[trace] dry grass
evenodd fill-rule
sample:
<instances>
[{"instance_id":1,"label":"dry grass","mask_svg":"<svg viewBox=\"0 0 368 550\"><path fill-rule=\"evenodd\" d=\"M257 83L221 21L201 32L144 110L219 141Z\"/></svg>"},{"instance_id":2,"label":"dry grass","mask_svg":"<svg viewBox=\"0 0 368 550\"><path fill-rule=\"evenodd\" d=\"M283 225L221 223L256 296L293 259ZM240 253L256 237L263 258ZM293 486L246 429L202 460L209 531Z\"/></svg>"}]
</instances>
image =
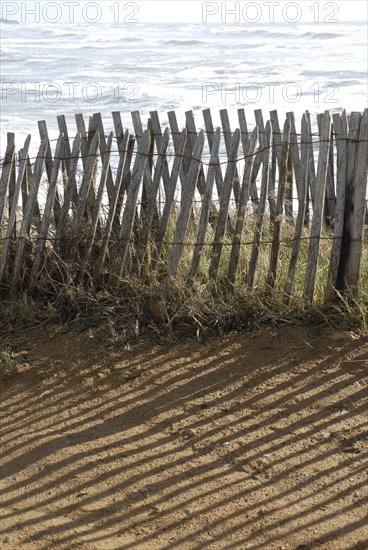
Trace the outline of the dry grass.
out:
<instances>
[{"instance_id":1,"label":"dry grass","mask_svg":"<svg viewBox=\"0 0 368 550\"><path fill-rule=\"evenodd\" d=\"M284 291L289 267L295 229L292 224L283 222L278 262L276 286L271 292L266 283L269 267L272 236L272 224L265 216L255 280L252 292L247 289L246 281L254 234L255 216L248 215L241 242L248 243L241 247L235 285L229 286L228 270L233 234L228 230L224 238L218 273L215 280L209 277L214 229L209 225L198 272L194 282L189 279L193 255L193 243L197 242L198 218L193 216L188 226L181 259L175 279L168 276L168 262L177 219L177 212L171 216L156 271L150 269L154 239L153 234L142 264L138 267L135 260L136 242L131 245L127 265L122 277L117 279L113 287L108 284L110 274L106 271L102 284L97 289L92 282L92 274L81 264L71 266L59 257L51 256L47 259L38 281L37 293L30 298L26 292L3 300L1 304L2 318L7 320L3 332L30 325L48 323L106 327L114 339L118 333L120 339L128 340L148 330L158 335L175 334L205 338L207 334L221 334L235 328L240 330L270 324L300 322L309 324L322 323L332 326L368 329L368 278L363 274L368 272L368 252L366 246L363 251L360 288L357 299L346 293L336 293L336 301L324 305L324 294L327 280L332 242L330 233L326 230L321 241L313 304L308 304L303 298L309 243L307 227L304 232L292 296L287 296ZM98 246L93 253L98 253Z\"/></svg>"}]
</instances>

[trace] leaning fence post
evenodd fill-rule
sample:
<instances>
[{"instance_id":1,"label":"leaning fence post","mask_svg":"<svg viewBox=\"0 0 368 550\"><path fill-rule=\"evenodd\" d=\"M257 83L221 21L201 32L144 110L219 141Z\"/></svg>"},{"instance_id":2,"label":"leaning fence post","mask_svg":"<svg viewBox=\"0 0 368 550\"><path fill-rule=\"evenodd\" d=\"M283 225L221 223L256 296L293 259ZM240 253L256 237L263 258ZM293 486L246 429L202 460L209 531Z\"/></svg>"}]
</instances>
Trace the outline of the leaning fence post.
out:
<instances>
[{"instance_id":1,"label":"leaning fence post","mask_svg":"<svg viewBox=\"0 0 368 550\"><path fill-rule=\"evenodd\" d=\"M0 283L2 281L6 266L7 258L11 243L13 230L16 218L19 196L24 175L26 171L28 153L31 137L29 134L26 139L24 147L21 154L19 171L12 199L7 229L5 236L0 265Z\"/></svg>"},{"instance_id":2,"label":"leaning fence post","mask_svg":"<svg viewBox=\"0 0 368 550\"><path fill-rule=\"evenodd\" d=\"M10 181L11 177L14 172L15 156L15 152L14 133L7 133L7 147L4 159L3 161L2 174L0 182L0 229L2 224L7 200L7 195Z\"/></svg>"},{"instance_id":3,"label":"leaning fence post","mask_svg":"<svg viewBox=\"0 0 368 550\"><path fill-rule=\"evenodd\" d=\"M61 133L59 136L56 147L55 155L53 164L45 206L38 239L38 244L35 258L32 270L29 288L30 293L32 293L34 289L41 265L43 251L45 247L48 232L51 219L52 207L53 207L56 195L56 190L60 163L63 150L64 135Z\"/></svg>"},{"instance_id":4,"label":"leaning fence post","mask_svg":"<svg viewBox=\"0 0 368 550\"><path fill-rule=\"evenodd\" d=\"M345 267L343 275L343 290L349 290L355 298L358 294L364 227L365 204L367 189L368 151L367 145L368 129L368 109L365 109L360 122L360 127L353 172L352 177L348 184L350 186L349 193L349 200L346 204L345 215L345 222L343 246L345 257Z\"/></svg>"},{"instance_id":5,"label":"leaning fence post","mask_svg":"<svg viewBox=\"0 0 368 550\"><path fill-rule=\"evenodd\" d=\"M333 115L333 126L335 138L337 155L336 186L336 201L334 225L333 239L327 283L324 296L324 301L327 302L334 297L337 284L338 273L341 251L344 223L344 216L347 176L347 120L346 113L344 110L341 116L337 113Z\"/></svg>"}]
</instances>

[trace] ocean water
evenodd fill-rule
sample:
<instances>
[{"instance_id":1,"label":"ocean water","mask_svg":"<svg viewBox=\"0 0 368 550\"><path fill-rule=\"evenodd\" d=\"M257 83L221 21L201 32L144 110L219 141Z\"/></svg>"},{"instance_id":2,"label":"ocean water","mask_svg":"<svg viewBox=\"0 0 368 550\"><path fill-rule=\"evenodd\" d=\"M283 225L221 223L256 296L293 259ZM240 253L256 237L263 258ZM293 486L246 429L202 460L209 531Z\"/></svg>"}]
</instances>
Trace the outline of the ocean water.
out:
<instances>
[{"instance_id":1,"label":"ocean water","mask_svg":"<svg viewBox=\"0 0 368 550\"><path fill-rule=\"evenodd\" d=\"M203 126L202 109L211 108L215 126L220 124L219 110L227 107L234 129L238 107L244 107L249 128L254 124L254 109L263 109L265 119L270 110L277 109L282 122L287 111L294 111L298 121L306 109L313 115L328 109L332 112L347 111L361 111L367 107L367 23L303 24L284 23L261 24L240 23L236 24L107 24L1 24L1 117L0 156L4 156L7 132L15 132L17 148L21 148L27 134L32 134L31 151L37 151L39 143L37 121L46 119L51 140L58 136L56 115L65 114L71 137L76 131L74 117L75 113L92 114L101 111L107 132L114 128L110 112L121 111L124 127L133 130L130 112L139 110L144 125L150 111L157 110L163 125L167 124L167 111L176 110L180 128L184 126L185 111L193 110L199 127Z\"/></svg>"}]
</instances>

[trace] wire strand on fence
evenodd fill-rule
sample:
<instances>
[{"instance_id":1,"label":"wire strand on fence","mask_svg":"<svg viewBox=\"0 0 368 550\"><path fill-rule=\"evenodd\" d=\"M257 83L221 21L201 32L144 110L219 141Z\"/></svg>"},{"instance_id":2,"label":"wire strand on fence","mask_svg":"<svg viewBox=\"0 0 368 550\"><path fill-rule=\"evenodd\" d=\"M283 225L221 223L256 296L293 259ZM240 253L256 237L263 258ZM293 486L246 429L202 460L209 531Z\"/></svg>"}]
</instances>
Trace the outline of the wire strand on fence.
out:
<instances>
[{"instance_id":1,"label":"wire strand on fence","mask_svg":"<svg viewBox=\"0 0 368 550\"><path fill-rule=\"evenodd\" d=\"M203 165L209 167L214 166L216 167L228 164L229 160L221 162L205 162L202 158L198 158L188 155L181 155L174 152L161 154L157 152L143 153L136 152L135 153L148 158L157 157L161 157L165 158L170 157L177 157L190 160L195 160ZM281 141L279 144L275 144L257 149L254 153L238 157L234 162L240 162L245 160L248 158L257 156L268 150L272 150L276 147L282 148L285 144L289 144L292 148L293 143ZM4 157L0 162L0 167L4 166L15 165L21 161L17 158L8 162L4 162ZM58 157L51 157L52 162L59 161L69 162L73 157L64 157L66 156ZM128 148L120 151L111 151L110 155L120 158L123 153L129 153ZM79 155L77 159L81 160L93 157L97 160L99 156L103 157L103 154L95 155L85 154L87 155ZM38 156L27 157L27 161L35 160L36 161L40 159L45 160L50 160L50 156ZM341 140L350 143L368 143L368 139L358 140L353 140L346 138ZM320 140L315 142L301 141L300 144L308 145L326 142L330 142L330 140ZM224 152L222 156L227 156ZM35 166L35 162L30 165ZM210 153L206 153L205 154L210 155Z\"/></svg>"}]
</instances>

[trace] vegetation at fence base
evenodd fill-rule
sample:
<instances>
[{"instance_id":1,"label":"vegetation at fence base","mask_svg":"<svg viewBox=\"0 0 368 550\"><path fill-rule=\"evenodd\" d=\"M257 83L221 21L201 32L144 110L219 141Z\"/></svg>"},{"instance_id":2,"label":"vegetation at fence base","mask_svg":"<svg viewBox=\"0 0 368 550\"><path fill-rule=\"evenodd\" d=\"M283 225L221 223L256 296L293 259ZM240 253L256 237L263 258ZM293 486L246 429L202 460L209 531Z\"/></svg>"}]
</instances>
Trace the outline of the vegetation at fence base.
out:
<instances>
[{"instance_id":1,"label":"vegetation at fence base","mask_svg":"<svg viewBox=\"0 0 368 550\"><path fill-rule=\"evenodd\" d=\"M7 379L12 377L16 374L17 370L18 363L12 351L7 347L3 348L5 349L0 349L0 382Z\"/></svg>"},{"instance_id":2,"label":"vegetation at fence base","mask_svg":"<svg viewBox=\"0 0 368 550\"><path fill-rule=\"evenodd\" d=\"M100 284L95 285L91 274L75 261L70 265L63 261L63 269L50 258L39 276L36 289L31 296L25 292L11 295L3 293L0 312L5 332L50 324L78 328L94 327L105 332L107 338L118 343L128 342L146 335L157 337L190 337L205 341L210 335L221 335L233 330L249 330L265 325L285 323L325 324L332 327L368 330L368 277L360 277L359 293L337 292L334 300L325 305L324 298L331 246L330 234L328 228L321 243L313 305L303 299L303 292L308 252L309 238L302 241L299 268L292 296L284 293L293 242L293 225L285 224L282 229L282 243L278 264L277 285L271 289L266 285L269 265L271 223L264 225L263 243L260 248L256 277L252 291L247 286L247 268L251 251L250 243L242 246L235 284L230 285L227 277L232 235L227 235L223 242L224 248L216 279L208 277L213 247L205 246L197 276L193 282L189 276L193 253L192 240L196 234L197 222L194 217L188 227L186 242L175 277L169 277L167 266L171 246L163 247L161 258L154 271L150 267L155 246L152 240L140 265L135 262L136 243L132 242L128 256L129 268L123 276L112 279L108 267ZM242 237L243 242L252 243L253 232L245 227ZM366 250L363 256L362 273L368 273L368 256ZM176 225L175 216L170 221L172 232ZM211 244L211 231L208 235Z\"/></svg>"}]
</instances>

